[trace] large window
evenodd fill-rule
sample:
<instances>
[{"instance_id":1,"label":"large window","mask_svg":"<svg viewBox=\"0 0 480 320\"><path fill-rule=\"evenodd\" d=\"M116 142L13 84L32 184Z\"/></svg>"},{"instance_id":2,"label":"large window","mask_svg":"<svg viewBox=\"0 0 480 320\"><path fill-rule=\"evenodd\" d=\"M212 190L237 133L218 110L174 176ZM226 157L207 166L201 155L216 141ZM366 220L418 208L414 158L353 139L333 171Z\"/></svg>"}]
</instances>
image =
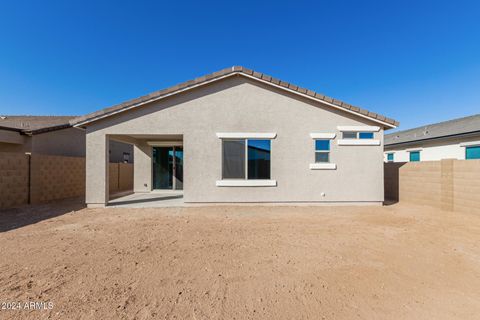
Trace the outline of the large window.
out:
<instances>
[{"instance_id":1,"label":"large window","mask_svg":"<svg viewBox=\"0 0 480 320\"><path fill-rule=\"evenodd\" d=\"M315 140L315 163L328 163L329 161L330 144L330 140Z\"/></svg>"},{"instance_id":2,"label":"large window","mask_svg":"<svg viewBox=\"0 0 480 320\"><path fill-rule=\"evenodd\" d=\"M480 159L480 146L472 146L470 147L466 147L466 159Z\"/></svg>"},{"instance_id":3,"label":"large window","mask_svg":"<svg viewBox=\"0 0 480 320\"><path fill-rule=\"evenodd\" d=\"M416 162L420 161L420 151L410 151L409 156L409 161L412 162Z\"/></svg>"},{"instance_id":4,"label":"large window","mask_svg":"<svg viewBox=\"0 0 480 320\"><path fill-rule=\"evenodd\" d=\"M250 139L238 139L232 140L223 139L223 158L222 179L270 179L270 162L271 144L270 140Z\"/></svg>"}]
</instances>

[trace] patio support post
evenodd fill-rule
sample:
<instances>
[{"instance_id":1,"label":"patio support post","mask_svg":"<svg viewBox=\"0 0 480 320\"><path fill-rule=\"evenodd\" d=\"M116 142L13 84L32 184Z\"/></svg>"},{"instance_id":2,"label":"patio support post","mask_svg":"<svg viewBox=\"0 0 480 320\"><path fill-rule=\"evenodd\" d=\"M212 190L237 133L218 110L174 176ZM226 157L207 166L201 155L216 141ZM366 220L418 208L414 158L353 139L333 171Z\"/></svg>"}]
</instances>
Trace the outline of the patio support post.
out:
<instances>
[{"instance_id":1,"label":"patio support post","mask_svg":"<svg viewBox=\"0 0 480 320\"><path fill-rule=\"evenodd\" d=\"M134 144L134 193L143 193L152 191L152 147L143 141L138 141L140 142Z\"/></svg>"}]
</instances>

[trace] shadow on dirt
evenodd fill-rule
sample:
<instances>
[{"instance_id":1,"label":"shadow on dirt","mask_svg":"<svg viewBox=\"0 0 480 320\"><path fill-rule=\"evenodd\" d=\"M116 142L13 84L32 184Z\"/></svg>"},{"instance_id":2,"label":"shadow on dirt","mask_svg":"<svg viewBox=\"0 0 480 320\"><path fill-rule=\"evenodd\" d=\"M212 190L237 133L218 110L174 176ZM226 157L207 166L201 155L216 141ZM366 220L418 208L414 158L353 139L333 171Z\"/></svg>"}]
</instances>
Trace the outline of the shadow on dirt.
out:
<instances>
[{"instance_id":1,"label":"shadow on dirt","mask_svg":"<svg viewBox=\"0 0 480 320\"><path fill-rule=\"evenodd\" d=\"M74 199L67 199L55 202L45 203L47 204L29 205L8 209L0 209L0 233L23 227L68 213L80 210L86 207L84 199L76 198Z\"/></svg>"}]
</instances>

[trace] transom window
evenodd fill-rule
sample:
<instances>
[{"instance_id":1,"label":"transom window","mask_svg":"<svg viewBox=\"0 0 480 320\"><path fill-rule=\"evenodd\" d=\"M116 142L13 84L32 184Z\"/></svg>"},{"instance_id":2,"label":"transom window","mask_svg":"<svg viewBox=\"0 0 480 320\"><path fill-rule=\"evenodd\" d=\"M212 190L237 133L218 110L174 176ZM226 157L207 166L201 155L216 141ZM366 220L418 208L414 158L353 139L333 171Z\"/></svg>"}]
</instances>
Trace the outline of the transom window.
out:
<instances>
[{"instance_id":1,"label":"transom window","mask_svg":"<svg viewBox=\"0 0 480 320\"><path fill-rule=\"evenodd\" d=\"M222 179L270 179L271 175L271 162L270 158L271 154L271 140L249 139L223 139L222 144L223 148Z\"/></svg>"},{"instance_id":2,"label":"transom window","mask_svg":"<svg viewBox=\"0 0 480 320\"><path fill-rule=\"evenodd\" d=\"M480 146L469 146L471 147L466 147L466 157L464 157L468 160L469 159L480 159Z\"/></svg>"},{"instance_id":3,"label":"transom window","mask_svg":"<svg viewBox=\"0 0 480 320\"><path fill-rule=\"evenodd\" d=\"M374 137L374 133L372 132L362 132L350 131L346 131L344 132L343 133L343 139L373 139Z\"/></svg>"},{"instance_id":4,"label":"transom window","mask_svg":"<svg viewBox=\"0 0 480 320\"><path fill-rule=\"evenodd\" d=\"M322 139L323 140L318 139L320 140L315 140L315 163L326 163L330 162L329 156L330 150L330 140Z\"/></svg>"},{"instance_id":5,"label":"transom window","mask_svg":"<svg viewBox=\"0 0 480 320\"><path fill-rule=\"evenodd\" d=\"M409 154L409 161L412 162L416 162L420 161L420 151L410 151Z\"/></svg>"}]
</instances>

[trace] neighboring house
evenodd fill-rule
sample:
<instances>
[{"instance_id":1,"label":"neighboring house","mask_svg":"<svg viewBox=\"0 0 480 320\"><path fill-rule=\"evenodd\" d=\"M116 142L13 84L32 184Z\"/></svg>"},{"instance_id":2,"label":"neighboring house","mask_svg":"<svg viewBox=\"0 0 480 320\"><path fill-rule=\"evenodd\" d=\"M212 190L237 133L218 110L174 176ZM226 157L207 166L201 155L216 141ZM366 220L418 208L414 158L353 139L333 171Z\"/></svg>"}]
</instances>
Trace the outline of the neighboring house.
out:
<instances>
[{"instance_id":1,"label":"neighboring house","mask_svg":"<svg viewBox=\"0 0 480 320\"><path fill-rule=\"evenodd\" d=\"M69 122L75 118L75 116L12 116L6 115L0 117L0 152L31 153L62 156L85 157L85 130L73 127ZM127 158L131 164L133 161L133 149L130 145L112 141L110 145L110 162L123 162Z\"/></svg>"},{"instance_id":2,"label":"neighboring house","mask_svg":"<svg viewBox=\"0 0 480 320\"><path fill-rule=\"evenodd\" d=\"M231 67L130 101L77 118L71 123L87 132L87 161L86 201L89 206L104 206L108 203L107 154L106 149L110 140L123 141L134 145L134 193L148 193L155 189L183 189L184 201L188 203L218 203L309 202L381 204L384 199L383 174L383 131L398 126L396 121L297 86L242 67Z\"/></svg>"},{"instance_id":3,"label":"neighboring house","mask_svg":"<svg viewBox=\"0 0 480 320\"><path fill-rule=\"evenodd\" d=\"M480 159L480 114L471 116L419 127L385 135L385 150L384 161L389 162L432 161L447 159Z\"/></svg>"}]
</instances>

